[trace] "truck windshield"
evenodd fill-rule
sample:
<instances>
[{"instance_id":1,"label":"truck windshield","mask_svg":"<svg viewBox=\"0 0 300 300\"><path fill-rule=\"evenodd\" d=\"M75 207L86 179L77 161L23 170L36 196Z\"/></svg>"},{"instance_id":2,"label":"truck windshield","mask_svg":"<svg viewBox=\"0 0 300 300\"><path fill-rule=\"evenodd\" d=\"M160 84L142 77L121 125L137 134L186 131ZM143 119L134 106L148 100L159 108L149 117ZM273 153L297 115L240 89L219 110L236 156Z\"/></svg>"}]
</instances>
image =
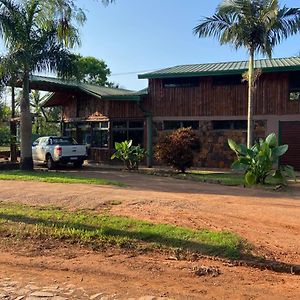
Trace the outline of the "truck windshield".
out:
<instances>
[{"instance_id":1,"label":"truck windshield","mask_svg":"<svg viewBox=\"0 0 300 300\"><path fill-rule=\"evenodd\" d=\"M78 143L73 139L71 138L67 138L60 137L56 138L51 138L49 141L50 144L53 145L77 145Z\"/></svg>"}]
</instances>

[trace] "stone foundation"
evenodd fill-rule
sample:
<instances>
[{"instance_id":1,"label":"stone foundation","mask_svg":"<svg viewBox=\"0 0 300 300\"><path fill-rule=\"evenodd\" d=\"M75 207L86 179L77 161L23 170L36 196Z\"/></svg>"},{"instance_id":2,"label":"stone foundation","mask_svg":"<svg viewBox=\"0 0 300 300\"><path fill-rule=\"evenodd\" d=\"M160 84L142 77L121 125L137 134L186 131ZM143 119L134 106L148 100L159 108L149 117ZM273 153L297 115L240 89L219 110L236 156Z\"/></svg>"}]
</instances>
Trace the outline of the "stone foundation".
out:
<instances>
[{"instance_id":1,"label":"stone foundation","mask_svg":"<svg viewBox=\"0 0 300 300\"><path fill-rule=\"evenodd\" d=\"M229 148L228 143L229 137L238 143L246 144L247 140L247 135L246 130L236 130L232 129L228 130L214 130L211 121L200 121L198 130L201 146L200 152L196 155L195 160L195 166L201 167L212 168L230 168L231 165L235 158L235 153ZM263 138L266 136L267 128L267 120L256 120L254 127L254 135L255 139L259 138ZM155 145L159 133L162 129L162 122L154 122L154 130L153 134L154 136L153 140Z\"/></svg>"},{"instance_id":2,"label":"stone foundation","mask_svg":"<svg viewBox=\"0 0 300 300\"><path fill-rule=\"evenodd\" d=\"M196 157L196 165L200 167L219 168L229 168L234 160L235 158L235 153L229 148L228 143L229 137L238 143L247 144L247 132L244 130L213 130L211 121L205 121L200 123L200 127L199 132L201 144L201 149L200 153ZM266 133L267 122L263 120L255 121L254 132L254 138L264 138Z\"/></svg>"}]
</instances>

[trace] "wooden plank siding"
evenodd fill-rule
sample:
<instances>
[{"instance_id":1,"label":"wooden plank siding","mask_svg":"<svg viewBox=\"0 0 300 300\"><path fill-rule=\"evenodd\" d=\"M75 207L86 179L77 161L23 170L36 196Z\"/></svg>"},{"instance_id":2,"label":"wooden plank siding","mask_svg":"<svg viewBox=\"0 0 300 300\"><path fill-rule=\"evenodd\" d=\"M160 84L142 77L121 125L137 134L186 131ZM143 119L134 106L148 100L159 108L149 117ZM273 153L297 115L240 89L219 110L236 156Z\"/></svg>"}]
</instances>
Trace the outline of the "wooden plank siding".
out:
<instances>
[{"instance_id":1,"label":"wooden plank siding","mask_svg":"<svg viewBox=\"0 0 300 300\"><path fill-rule=\"evenodd\" d=\"M153 113L153 116L164 117L182 117L221 116L239 116L247 114L247 84L220 86L214 86L212 77L199 77L199 86L195 87L185 87L163 88L163 79L149 79L149 95L144 105L149 110ZM266 73L261 75L255 89L254 108L254 114L261 115L274 115L295 114L300 113L300 102L293 102L289 100L289 73Z\"/></svg>"},{"instance_id":2,"label":"wooden plank siding","mask_svg":"<svg viewBox=\"0 0 300 300\"><path fill-rule=\"evenodd\" d=\"M123 101L114 101L102 100L95 97L82 94L74 95L73 99L72 99L65 104L63 108L63 120L66 121L77 119L89 121L95 121L113 119L117 119L144 118L144 114L138 106L137 102Z\"/></svg>"}]
</instances>

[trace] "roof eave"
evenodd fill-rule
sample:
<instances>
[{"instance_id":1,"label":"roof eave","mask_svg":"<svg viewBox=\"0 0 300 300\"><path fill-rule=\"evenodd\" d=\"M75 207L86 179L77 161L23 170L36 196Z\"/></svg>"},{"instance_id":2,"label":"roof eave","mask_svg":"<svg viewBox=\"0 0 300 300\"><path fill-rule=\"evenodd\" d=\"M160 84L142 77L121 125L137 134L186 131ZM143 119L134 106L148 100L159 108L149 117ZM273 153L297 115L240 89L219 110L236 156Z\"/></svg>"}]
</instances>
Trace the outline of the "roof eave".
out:
<instances>
[{"instance_id":1,"label":"roof eave","mask_svg":"<svg viewBox=\"0 0 300 300\"><path fill-rule=\"evenodd\" d=\"M141 99L142 98L138 95L115 95L113 96L103 96L103 100L120 101L128 101L139 102Z\"/></svg>"}]
</instances>

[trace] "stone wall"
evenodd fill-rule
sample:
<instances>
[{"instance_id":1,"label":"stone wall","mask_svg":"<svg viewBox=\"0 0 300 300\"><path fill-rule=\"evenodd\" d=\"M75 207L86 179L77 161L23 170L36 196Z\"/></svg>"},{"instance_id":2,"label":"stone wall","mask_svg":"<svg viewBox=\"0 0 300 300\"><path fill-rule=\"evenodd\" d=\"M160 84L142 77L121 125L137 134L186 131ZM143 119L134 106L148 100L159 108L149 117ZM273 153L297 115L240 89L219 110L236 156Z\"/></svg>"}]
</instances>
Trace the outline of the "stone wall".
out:
<instances>
[{"instance_id":1,"label":"stone wall","mask_svg":"<svg viewBox=\"0 0 300 300\"><path fill-rule=\"evenodd\" d=\"M234 152L229 148L228 143L229 137L238 143L246 144L247 140L247 134L245 130L213 130L212 126L212 122L208 121L200 122L200 127L199 132L201 144L201 149L200 153L196 157L196 163L199 167L220 168L226 168L230 167L235 158ZM255 139L265 137L267 126L267 122L263 120L255 121L254 131L254 135Z\"/></svg>"},{"instance_id":2,"label":"stone wall","mask_svg":"<svg viewBox=\"0 0 300 300\"><path fill-rule=\"evenodd\" d=\"M235 156L234 152L230 149L227 142L229 137L238 143L246 144L247 138L246 130L214 130L211 121L200 121L199 126L199 132L198 130L201 145L201 149L199 153L195 156L195 166L201 167L214 168L229 168L234 160ZM254 128L254 134L255 138L264 138L266 134L267 130L267 120L256 120ZM154 125L153 137L154 145L157 140L157 138L162 129L162 122L156 121Z\"/></svg>"}]
</instances>

